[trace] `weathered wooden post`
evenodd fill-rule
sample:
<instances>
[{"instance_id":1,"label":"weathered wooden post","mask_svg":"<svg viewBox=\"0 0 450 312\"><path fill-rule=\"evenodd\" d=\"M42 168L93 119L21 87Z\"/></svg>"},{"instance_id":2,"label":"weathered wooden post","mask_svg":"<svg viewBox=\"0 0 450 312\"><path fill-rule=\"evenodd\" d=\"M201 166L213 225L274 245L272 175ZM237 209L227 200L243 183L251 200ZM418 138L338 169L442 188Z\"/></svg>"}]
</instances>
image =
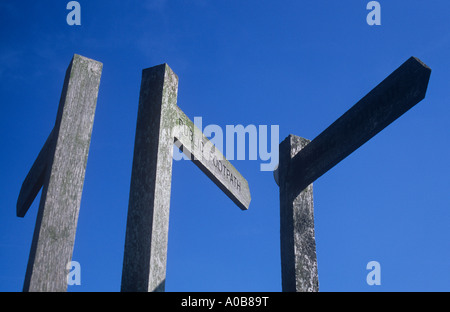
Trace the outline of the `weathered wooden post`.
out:
<instances>
[{"instance_id":1,"label":"weathered wooden post","mask_svg":"<svg viewBox=\"0 0 450 312\"><path fill-rule=\"evenodd\" d=\"M403 64L311 142L302 138L290 135L280 144L279 167L274 173L275 178L280 188L280 223L282 278L282 291L319 291L314 232L312 183L330 169L423 99L425 95L432 70L415 57L411 57Z\"/></svg>"},{"instance_id":2,"label":"weathered wooden post","mask_svg":"<svg viewBox=\"0 0 450 312\"><path fill-rule=\"evenodd\" d=\"M66 72L64 83L54 128L50 134L23 183L17 202L17 216L23 218L42 186L43 187L30 254L24 284L23 291L67 291L67 264L71 261L87 161L102 69L102 63L75 54Z\"/></svg>"}]
</instances>

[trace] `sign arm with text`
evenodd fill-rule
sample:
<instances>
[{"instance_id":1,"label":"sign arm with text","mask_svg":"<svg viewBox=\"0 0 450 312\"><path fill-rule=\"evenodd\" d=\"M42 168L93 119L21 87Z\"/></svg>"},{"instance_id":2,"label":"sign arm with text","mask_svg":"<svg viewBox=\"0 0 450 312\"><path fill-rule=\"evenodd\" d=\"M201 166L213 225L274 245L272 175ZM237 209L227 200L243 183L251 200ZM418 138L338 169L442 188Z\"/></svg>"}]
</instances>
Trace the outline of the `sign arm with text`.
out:
<instances>
[{"instance_id":1,"label":"sign arm with text","mask_svg":"<svg viewBox=\"0 0 450 312\"><path fill-rule=\"evenodd\" d=\"M231 200L243 210L247 210L251 201L251 197L248 183L245 179L224 156L221 152L184 113L178 106L177 109L177 119L174 131L174 144L201 169Z\"/></svg>"}]
</instances>

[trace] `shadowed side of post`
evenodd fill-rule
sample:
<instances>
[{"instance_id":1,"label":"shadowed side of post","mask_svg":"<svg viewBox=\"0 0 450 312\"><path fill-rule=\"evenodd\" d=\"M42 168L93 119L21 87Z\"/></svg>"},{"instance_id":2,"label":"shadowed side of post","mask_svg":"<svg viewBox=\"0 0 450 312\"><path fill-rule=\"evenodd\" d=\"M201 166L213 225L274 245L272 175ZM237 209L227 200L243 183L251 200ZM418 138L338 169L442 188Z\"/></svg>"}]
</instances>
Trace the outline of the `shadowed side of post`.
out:
<instances>
[{"instance_id":1,"label":"shadowed side of post","mask_svg":"<svg viewBox=\"0 0 450 312\"><path fill-rule=\"evenodd\" d=\"M55 142L52 130L45 143L32 166L23 183L18 197L16 208L16 215L19 217L24 217L42 187L44 183L45 174L46 174L50 157L54 152Z\"/></svg>"},{"instance_id":2,"label":"shadowed side of post","mask_svg":"<svg viewBox=\"0 0 450 312\"><path fill-rule=\"evenodd\" d=\"M313 185L311 184L304 189L300 194L292 191L291 185L294 181L288 178L291 164L291 159L303 148L311 141L290 134L279 146L279 164L278 173L280 192L280 242L282 274L282 288L283 292L315 292L319 291L314 222Z\"/></svg>"}]
</instances>

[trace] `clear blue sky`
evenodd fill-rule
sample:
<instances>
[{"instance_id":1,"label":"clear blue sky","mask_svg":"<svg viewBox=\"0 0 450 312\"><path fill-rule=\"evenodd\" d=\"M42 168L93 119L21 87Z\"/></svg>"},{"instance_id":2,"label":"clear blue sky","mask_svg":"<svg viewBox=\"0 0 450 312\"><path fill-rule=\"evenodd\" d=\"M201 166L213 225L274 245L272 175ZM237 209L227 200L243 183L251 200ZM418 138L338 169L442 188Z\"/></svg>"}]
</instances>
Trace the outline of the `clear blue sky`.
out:
<instances>
[{"instance_id":1,"label":"clear blue sky","mask_svg":"<svg viewBox=\"0 0 450 312\"><path fill-rule=\"evenodd\" d=\"M70 286L68 291L120 291L126 220L140 82L142 69L167 62L179 77L178 105L191 119L201 115L204 125L280 125L280 142L290 133L312 139L411 56L418 57L433 69L425 99L314 183L315 223L320 291L450 291L450 165L449 107L450 99L450 34L448 21L449 1L381 1L381 26L369 26L366 22L368 1L167 1L81 1L81 26L66 25L66 1L24 1L0 0L0 147L0 291L21 291L38 208L37 199L23 220L15 216L16 201L22 182L54 124L65 72L74 52L104 63L73 257L81 266L81 286ZM261 160L231 161L249 182L252 198L249 211L241 211L192 162L174 161L166 291L281 291L279 243L279 194L271 172L260 172ZM366 264L373 259L381 264L381 286L368 286Z\"/></svg>"}]
</instances>

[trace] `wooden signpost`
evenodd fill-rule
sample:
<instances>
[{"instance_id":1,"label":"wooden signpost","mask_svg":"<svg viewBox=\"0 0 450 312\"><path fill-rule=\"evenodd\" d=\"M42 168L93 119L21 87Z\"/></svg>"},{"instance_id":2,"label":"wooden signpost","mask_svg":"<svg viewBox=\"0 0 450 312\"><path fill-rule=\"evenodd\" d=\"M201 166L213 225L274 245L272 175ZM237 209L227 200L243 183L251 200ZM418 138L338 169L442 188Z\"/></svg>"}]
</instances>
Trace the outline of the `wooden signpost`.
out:
<instances>
[{"instance_id":1,"label":"wooden signpost","mask_svg":"<svg viewBox=\"0 0 450 312\"><path fill-rule=\"evenodd\" d=\"M288 136L279 146L279 168L274 173L275 179L280 188L280 227L282 275L282 291L319 291L318 280L314 227L312 182L318 178L358 148L423 99L425 95L432 70L415 57L411 57L402 65L319 135L311 142L305 139L292 135Z\"/></svg>"},{"instance_id":2,"label":"wooden signpost","mask_svg":"<svg viewBox=\"0 0 450 312\"><path fill-rule=\"evenodd\" d=\"M248 209L251 199L248 183L234 167L182 111L177 105L178 78L166 63L143 70L138 111L127 221L121 291L164 291L165 287L173 150L174 143L242 210ZM314 227L313 182L424 98L432 70L413 56L402 65L312 141L290 135L279 145L279 166L274 175L280 190L280 238L283 291L319 291ZM75 54L67 70L55 125L23 183L17 203L17 216L24 216L41 188L43 188L24 285L24 291L65 291L67 287L67 265L71 260L101 74L103 64Z\"/></svg>"},{"instance_id":3,"label":"wooden signpost","mask_svg":"<svg viewBox=\"0 0 450 312\"><path fill-rule=\"evenodd\" d=\"M127 223L121 291L164 291L166 271L172 166L173 147L174 143L221 189L243 210L248 209L251 198L247 181L241 175L223 156L181 110L177 105L178 78L166 63L143 70L138 111Z\"/></svg>"}]
</instances>

